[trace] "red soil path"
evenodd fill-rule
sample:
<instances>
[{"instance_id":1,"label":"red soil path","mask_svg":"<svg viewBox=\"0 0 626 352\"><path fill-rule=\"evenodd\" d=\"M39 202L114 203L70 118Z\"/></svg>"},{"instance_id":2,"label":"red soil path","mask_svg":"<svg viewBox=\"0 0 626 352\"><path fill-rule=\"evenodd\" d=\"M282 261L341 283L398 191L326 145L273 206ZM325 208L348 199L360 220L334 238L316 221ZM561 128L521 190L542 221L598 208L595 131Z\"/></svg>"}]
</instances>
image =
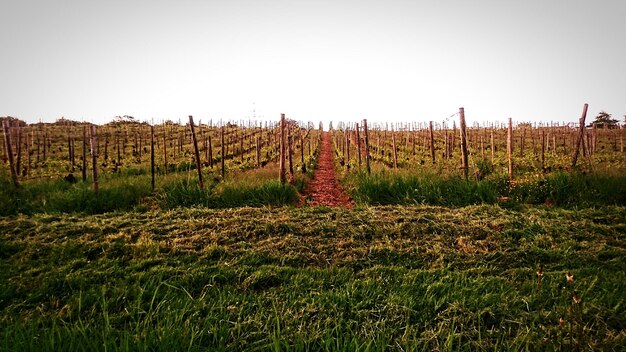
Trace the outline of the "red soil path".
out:
<instances>
[{"instance_id":1,"label":"red soil path","mask_svg":"<svg viewBox=\"0 0 626 352\"><path fill-rule=\"evenodd\" d=\"M312 199L308 201L308 205L313 206L344 207L351 209L354 205L353 201L344 193L340 186L336 176L333 160L333 153L330 139L327 132L323 132L320 154L316 171L314 173L313 178L304 191L305 196Z\"/></svg>"}]
</instances>

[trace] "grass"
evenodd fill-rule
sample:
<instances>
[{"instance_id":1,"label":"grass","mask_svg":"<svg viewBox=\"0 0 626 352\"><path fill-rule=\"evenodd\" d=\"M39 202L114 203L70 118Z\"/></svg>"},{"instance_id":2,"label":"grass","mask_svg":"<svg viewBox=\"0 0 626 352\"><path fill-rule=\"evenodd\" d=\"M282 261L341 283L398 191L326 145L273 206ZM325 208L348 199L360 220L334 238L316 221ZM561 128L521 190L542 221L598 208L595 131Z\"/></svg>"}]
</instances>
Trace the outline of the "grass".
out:
<instances>
[{"instance_id":1,"label":"grass","mask_svg":"<svg viewBox=\"0 0 626 352\"><path fill-rule=\"evenodd\" d=\"M199 189L197 175L191 172L184 172L158 177L155 192L151 190L151 176L140 169L129 169L120 174L107 175L101 178L99 194L94 194L90 181L71 183L63 179L54 179L34 180L25 182L17 190L12 184L7 174L0 174L0 216L5 215L47 213L65 213L80 212L88 214L99 214L108 212L159 207L167 209L183 206L199 205L214 208L223 208L247 206L279 206L295 204L299 194L310 175L297 175L295 185L281 185L277 180L278 176L276 171L268 169L252 170L236 173L224 180L218 177L210 178L205 177L205 189Z\"/></svg>"},{"instance_id":2,"label":"grass","mask_svg":"<svg viewBox=\"0 0 626 352\"><path fill-rule=\"evenodd\" d=\"M0 350L54 350L73 351L96 350L409 350L413 351L492 350L550 350L565 349L622 350L626 345L626 283L626 207L614 206L576 210L525 206L507 210L493 204L453 208L422 206L361 207L352 210L320 208L249 208L214 210L203 208L182 208L100 215L56 214L16 215L0 219ZM572 316L568 315L573 290L581 299ZM537 285L537 267L543 266L542 285ZM568 270L574 274L574 283L565 282Z\"/></svg>"},{"instance_id":3,"label":"grass","mask_svg":"<svg viewBox=\"0 0 626 352\"><path fill-rule=\"evenodd\" d=\"M626 175L606 172L602 173L586 174L570 172L556 172L545 175L541 174L528 174L511 185L504 175L492 175L481 180L471 178L467 180L457 176L445 176L428 172L416 173L415 172L387 170L381 169L368 176L363 172L356 172L344 176L344 185L355 200L361 204L382 205L407 205L422 204L448 206L464 206L478 204L494 204L504 197L513 203L534 204L547 204L563 207L582 207L626 204Z\"/></svg>"},{"instance_id":4,"label":"grass","mask_svg":"<svg viewBox=\"0 0 626 352\"><path fill-rule=\"evenodd\" d=\"M125 211L130 210L141 203L142 199L151 195L150 176L143 175L128 177L110 177L101 179L99 194L93 193L91 182L83 182L71 183L62 179L50 179L25 182L17 189L10 183L9 178L0 175L0 215L25 214L30 214L46 212L83 212L92 214L116 211Z\"/></svg>"}]
</instances>

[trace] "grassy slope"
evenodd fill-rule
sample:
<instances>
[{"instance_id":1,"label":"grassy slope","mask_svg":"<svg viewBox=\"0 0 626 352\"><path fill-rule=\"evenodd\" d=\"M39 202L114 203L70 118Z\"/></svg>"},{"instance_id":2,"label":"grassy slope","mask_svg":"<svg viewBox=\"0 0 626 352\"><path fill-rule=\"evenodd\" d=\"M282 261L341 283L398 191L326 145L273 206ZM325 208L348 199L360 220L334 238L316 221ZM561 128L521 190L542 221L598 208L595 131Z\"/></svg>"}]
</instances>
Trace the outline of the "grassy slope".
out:
<instances>
[{"instance_id":1,"label":"grassy slope","mask_svg":"<svg viewBox=\"0 0 626 352\"><path fill-rule=\"evenodd\" d=\"M0 350L235 350L246 349L385 350L488 350L551 349L572 344L605 350L620 350L626 346L626 207L568 210L531 207L511 210L487 205L451 209L436 207L370 207L351 210L316 208L244 208L233 210L179 209L168 211L117 213L102 215L47 215L0 217ZM568 314L573 289L583 300ZM544 265L543 285L537 287L537 266ZM574 273L574 285L566 284L565 273L570 270ZM558 326L560 316L567 320L563 327Z\"/></svg>"}]
</instances>

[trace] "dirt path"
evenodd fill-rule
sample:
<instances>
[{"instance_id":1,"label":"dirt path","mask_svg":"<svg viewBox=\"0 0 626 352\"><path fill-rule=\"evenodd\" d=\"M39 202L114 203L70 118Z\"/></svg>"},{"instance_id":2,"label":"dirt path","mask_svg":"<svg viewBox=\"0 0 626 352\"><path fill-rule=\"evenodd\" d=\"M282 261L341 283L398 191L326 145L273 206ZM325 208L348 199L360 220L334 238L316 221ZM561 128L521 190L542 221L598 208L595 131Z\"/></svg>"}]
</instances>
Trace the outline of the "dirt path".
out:
<instances>
[{"instance_id":1,"label":"dirt path","mask_svg":"<svg viewBox=\"0 0 626 352\"><path fill-rule=\"evenodd\" d=\"M332 145L328 133L324 132L322 136L322 143L317 168L314 173L313 178L303 193L309 200L307 204L311 206L317 206L340 207L352 208L354 204L350 197L344 193L340 186L336 176L333 160L333 154Z\"/></svg>"}]
</instances>

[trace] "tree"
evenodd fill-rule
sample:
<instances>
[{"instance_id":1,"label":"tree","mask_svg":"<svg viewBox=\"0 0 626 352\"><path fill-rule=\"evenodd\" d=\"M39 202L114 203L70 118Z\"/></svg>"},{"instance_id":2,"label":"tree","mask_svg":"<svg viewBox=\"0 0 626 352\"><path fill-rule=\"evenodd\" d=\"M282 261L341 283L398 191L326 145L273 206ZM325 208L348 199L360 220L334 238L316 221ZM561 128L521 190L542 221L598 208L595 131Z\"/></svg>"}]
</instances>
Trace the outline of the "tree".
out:
<instances>
[{"instance_id":1,"label":"tree","mask_svg":"<svg viewBox=\"0 0 626 352\"><path fill-rule=\"evenodd\" d=\"M614 128L618 126L618 120L614 119L611 118L611 114L608 113L604 111L602 111L595 117L595 121L592 122L592 125L594 125L599 128Z\"/></svg>"},{"instance_id":2,"label":"tree","mask_svg":"<svg viewBox=\"0 0 626 352\"><path fill-rule=\"evenodd\" d=\"M132 116L128 115L124 115L122 116L115 116L113 119L114 122L120 122L137 123L137 120Z\"/></svg>"}]
</instances>

